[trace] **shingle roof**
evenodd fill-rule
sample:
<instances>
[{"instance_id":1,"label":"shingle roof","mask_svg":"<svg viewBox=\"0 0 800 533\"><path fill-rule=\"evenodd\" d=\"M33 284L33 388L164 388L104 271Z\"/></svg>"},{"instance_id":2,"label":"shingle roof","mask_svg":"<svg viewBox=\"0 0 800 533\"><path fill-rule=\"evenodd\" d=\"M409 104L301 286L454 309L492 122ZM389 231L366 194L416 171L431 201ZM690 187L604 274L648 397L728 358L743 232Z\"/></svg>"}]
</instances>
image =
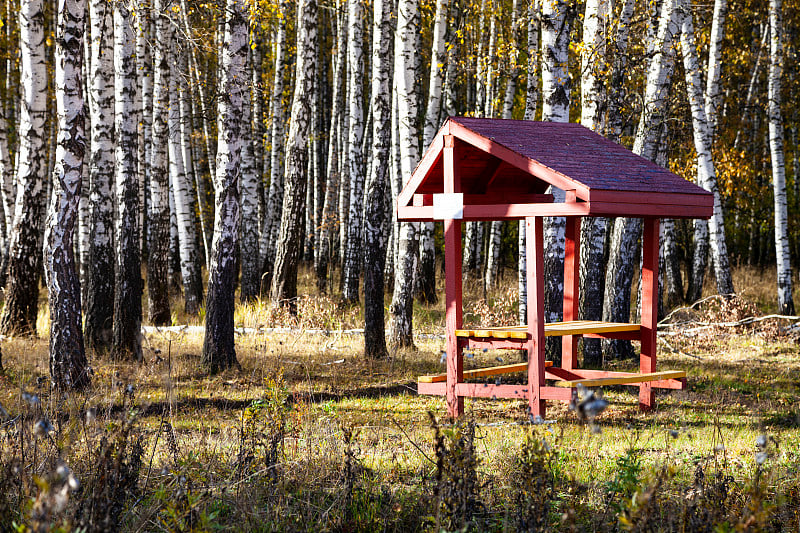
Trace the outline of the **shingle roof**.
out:
<instances>
[{"instance_id":1,"label":"shingle roof","mask_svg":"<svg viewBox=\"0 0 800 533\"><path fill-rule=\"evenodd\" d=\"M543 193L548 185L575 192L577 201L589 203L583 206L588 215L615 215L708 218L714 199L709 192L579 124L457 117L451 117L442 127L399 197L398 206L410 205L414 195L429 195L443 192L443 137L450 134L457 139L458 164L462 191L473 196L498 192L507 194L504 202L513 202L513 194Z\"/></svg>"}]
</instances>

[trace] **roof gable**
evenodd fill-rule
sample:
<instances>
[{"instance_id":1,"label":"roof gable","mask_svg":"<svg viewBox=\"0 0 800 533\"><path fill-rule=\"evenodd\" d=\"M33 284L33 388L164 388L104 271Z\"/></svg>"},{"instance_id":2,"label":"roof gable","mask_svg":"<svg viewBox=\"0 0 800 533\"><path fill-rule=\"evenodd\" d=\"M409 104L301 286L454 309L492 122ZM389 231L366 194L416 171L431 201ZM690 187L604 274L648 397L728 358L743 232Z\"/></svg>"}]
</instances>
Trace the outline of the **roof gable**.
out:
<instances>
[{"instance_id":1,"label":"roof gable","mask_svg":"<svg viewBox=\"0 0 800 533\"><path fill-rule=\"evenodd\" d=\"M687 217L707 218L711 213L714 198L707 191L579 124L456 117L450 117L436 136L398 198L398 207L413 205L423 206L430 202L429 196L444 191L444 162L442 152L446 134L456 138L461 191L478 201L484 196L486 204L514 202L516 195L542 194L549 185L571 192L574 201L589 204L582 207L586 215L605 215ZM516 214L501 218L519 218ZM564 209L553 204L555 211Z\"/></svg>"}]
</instances>

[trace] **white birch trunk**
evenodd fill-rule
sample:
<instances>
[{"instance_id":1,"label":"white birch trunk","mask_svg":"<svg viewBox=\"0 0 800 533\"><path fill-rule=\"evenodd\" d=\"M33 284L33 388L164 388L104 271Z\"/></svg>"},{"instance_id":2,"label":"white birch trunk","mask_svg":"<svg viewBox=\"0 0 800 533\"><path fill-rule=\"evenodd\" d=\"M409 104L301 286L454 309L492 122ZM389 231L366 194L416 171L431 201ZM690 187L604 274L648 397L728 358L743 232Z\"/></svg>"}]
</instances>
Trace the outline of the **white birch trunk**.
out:
<instances>
[{"instance_id":1,"label":"white birch trunk","mask_svg":"<svg viewBox=\"0 0 800 533\"><path fill-rule=\"evenodd\" d=\"M668 93L673 65L671 54L673 38L679 30L678 10L676 4L678 0L665 0L662 6L656 38L653 47L654 54L648 69L644 103L634 142L633 152L651 160L656 158L659 136L665 120L666 97ZM605 284L605 293L603 305L603 321L628 322L630 318L631 287L634 261L639 259L638 244L641 234L642 219L617 218L613 226ZM604 344L604 352L607 358L633 357L633 349L629 341L613 340Z\"/></svg>"},{"instance_id":2,"label":"white birch trunk","mask_svg":"<svg viewBox=\"0 0 800 533\"><path fill-rule=\"evenodd\" d=\"M792 293L792 272L790 260L785 175L784 140L781 107L781 78L783 67L783 41L782 0L770 0L769 7L770 33L770 62L768 80L768 99L769 143L771 156L774 204L775 248L776 246L778 307L781 314L793 315L795 311Z\"/></svg>"},{"instance_id":3,"label":"white birch trunk","mask_svg":"<svg viewBox=\"0 0 800 533\"><path fill-rule=\"evenodd\" d=\"M211 230L206 223L206 215L209 211L204 180L196 161L195 155L196 151L192 141L192 122L190 118L193 114L191 98L191 87L182 76L178 83L178 90L180 121L181 151L190 188L194 182L197 205L192 207L198 211L204 254L204 264L208 270L210 264ZM186 52L181 52L181 68L184 72L186 68ZM202 302L202 284L201 291L200 302ZM200 268L199 264L196 268L199 272Z\"/></svg>"},{"instance_id":4,"label":"white birch trunk","mask_svg":"<svg viewBox=\"0 0 800 533\"><path fill-rule=\"evenodd\" d=\"M594 131L599 132L604 131L603 118L603 109L606 98L602 73L606 57L606 36L609 12L609 5L608 0L587 0L583 22L583 45L581 49L581 124Z\"/></svg>"},{"instance_id":5,"label":"white birch trunk","mask_svg":"<svg viewBox=\"0 0 800 533\"><path fill-rule=\"evenodd\" d=\"M209 114L207 110L206 96L203 90L204 85L200 77L200 69L198 63L197 55L194 46L187 46L189 55L191 78L200 108L201 122L203 130L204 144L210 172L212 176L216 175L215 160L215 152L212 141L211 129L209 123ZM188 18L189 11L186 0L181 0L181 13L182 21L185 33L188 37L192 34Z\"/></svg>"},{"instance_id":6,"label":"white birch trunk","mask_svg":"<svg viewBox=\"0 0 800 533\"><path fill-rule=\"evenodd\" d=\"M155 18L154 72L152 118L152 146L149 182L148 225L148 249L147 276L149 319L155 325L168 325L171 321L169 298L170 208L169 178L167 156L168 133L167 124L167 115L169 103L168 89L170 70L167 49L170 45L172 32L162 0L155 0L153 11Z\"/></svg>"},{"instance_id":7,"label":"white birch trunk","mask_svg":"<svg viewBox=\"0 0 800 533\"><path fill-rule=\"evenodd\" d=\"M486 78L484 84L486 93L485 102L485 107L482 114L486 117L495 117L495 73L496 51L497 32L496 25L496 15L492 0L487 0L487 7L490 11L489 16L488 42L485 72Z\"/></svg>"},{"instance_id":8,"label":"white birch trunk","mask_svg":"<svg viewBox=\"0 0 800 533\"><path fill-rule=\"evenodd\" d=\"M345 302L357 302L359 297L359 280L363 258L361 246L362 232L362 216L364 193L364 171L362 145L364 134L363 87L361 74L364 70L363 51L363 28L362 24L363 10L361 0L348 0L348 69L350 73L348 88L348 109L347 170L346 174L349 187L349 200L346 233L347 237L343 243L343 268L342 297Z\"/></svg>"},{"instance_id":9,"label":"white birch trunk","mask_svg":"<svg viewBox=\"0 0 800 533\"><path fill-rule=\"evenodd\" d=\"M169 162L169 174L177 229L180 270L184 299L185 312L190 315L198 313L202 300L202 279L198 268L199 264L193 202L190 181L187 174L182 145L181 121L178 88L178 76L170 76L169 85L168 139ZM172 61L175 65L174 52L171 52Z\"/></svg>"},{"instance_id":10,"label":"white birch trunk","mask_svg":"<svg viewBox=\"0 0 800 533\"><path fill-rule=\"evenodd\" d=\"M86 6L84 0L60 0L58 6L58 21L56 33L55 72L55 88L58 122L58 141L54 174L54 188L47 219L44 241L45 273L50 305L50 374L54 386L59 389L82 389L89 385L90 380L81 327L81 305L80 286L73 253L73 238L82 179L82 169L86 143L84 128L84 102L81 69L83 57L83 30Z\"/></svg>"},{"instance_id":11,"label":"white birch trunk","mask_svg":"<svg viewBox=\"0 0 800 533\"><path fill-rule=\"evenodd\" d=\"M419 158L418 149L417 98L415 93L416 61L415 37L418 32L420 21L419 0L400 0L397 10L398 15L395 45L394 79L397 92L398 120L397 137L400 155L398 190L409 179ZM390 343L397 346L413 346L412 326L413 322L413 280L415 259L417 254L416 223L405 222L400 224L397 232L398 256L392 302L390 306Z\"/></svg>"},{"instance_id":12,"label":"white birch trunk","mask_svg":"<svg viewBox=\"0 0 800 533\"><path fill-rule=\"evenodd\" d=\"M138 361L142 359L141 341L142 297L141 267L139 236L139 199L138 159L139 153L137 131L141 110L137 92L137 66L134 54L134 41L133 12L128 2L119 1L114 4L114 64L115 80L116 184L117 209L115 241L117 251L116 256L114 314L112 356L118 359L130 359Z\"/></svg>"},{"instance_id":13,"label":"white birch trunk","mask_svg":"<svg viewBox=\"0 0 800 533\"><path fill-rule=\"evenodd\" d=\"M341 272L339 288L343 289L344 275L344 264L347 245L349 209L350 201L349 158L349 141L350 123L349 102L347 97L349 93L349 88L354 79L361 81L362 76L360 72L356 73L352 72L346 55L342 57L345 64L345 76L344 80L342 112L338 142L340 146L339 169L340 178L339 182L338 213L338 235L336 241L336 263L340 268ZM342 21L342 32L347 33L343 28L349 28L349 10L343 8ZM347 51L351 44L347 42Z\"/></svg>"},{"instance_id":14,"label":"white birch trunk","mask_svg":"<svg viewBox=\"0 0 800 533\"><path fill-rule=\"evenodd\" d=\"M242 129L242 165L240 182L241 224L240 257L240 298L242 302L249 302L255 300L259 293L260 284L259 243L258 210L258 181L254 148L253 122L251 114L251 95L249 90L244 94L245 102ZM246 66L248 81L252 80L252 61L248 61Z\"/></svg>"},{"instance_id":15,"label":"white birch trunk","mask_svg":"<svg viewBox=\"0 0 800 533\"><path fill-rule=\"evenodd\" d=\"M275 64L271 108L272 120L270 164L270 181L267 210L268 216L268 226L263 230L266 236L266 249L262 251L264 263L263 269L267 272L267 280L273 275L277 240L281 217L281 209L283 201L284 150L285 145L283 98L285 69L286 27L287 5L283 2L279 2L280 14L277 25L275 43Z\"/></svg>"},{"instance_id":16,"label":"white birch trunk","mask_svg":"<svg viewBox=\"0 0 800 533\"><path fill-rule=\"evenodd\" d=\"M527 33L527 45L528 57L526 91L525 120L535 120L538 107L540 75L539 68L539 40L541 28L540 8L539 0L534 0L529 5L527 13L528 22ZM518 290L519 296L518 317L521 324L527 324L527 259L525 229L525 221L521 220L518 224Z\"/></svg>"},{"instance_id":17,"label":"white birch trunk","mask_svg":"<svg viewBox=\"0 0 800 533\"><path fill-rule=\"evenodd\" d=\"M15 184L12 164L9 151L8 138L8 125L6 119L4 102L0 102L0 198L2 210L3 225L2 246L0 250L0 268L4 268L7 262L8 246L11 230L13 226L13 215L15 195Z\"/></svg>"},{"instance_id":18,"label":"white birch trunk","mask_svg":"<svg viewBox=\"0 0 800 533\"><path fill-rule=\"evenodd\" d=\"M92 31L89 94L92 112L91 123L91 152L89 160L89 181L84 185L89 188L90 236L87 271L85 340L88 348L97 352L105 351L111 347L113 324L114 274L112 183L114 179L114 85L112 33L107 30L113 27L112 4L104 0L90 0L90 14Z\"/></svg>"},{"instance_id":19,"label":"white birch trunk","mask_svg":"<svg viewBox=\"0 0 800 533\"><path fill-rule=\"evenodd\" d=\"M505 119L511 119L513 114L513 109L517 90L517 86L520 69L519 66L519 51L522 46L522 40L520 34L521 2L518 0L513 0L512 5L511 36L512 57L510 58L509 75L507 81L503 106L502 117Z\"/></svg>"},{"instance_id":20,"label":"white birch trunk","mask_svg":"<svg viewBox=\"0 0 800 533\"><path fill-rule=\"evenodd\" d=\"M539 4L540 0L534 0L529 5L527 12L528 25L527 32L527 47L528 57L526 91L526 95L525 120L535 120L538 107L540 75L539 66L539 40L541 28L540 8ZM520 257L524 257L521 253Z\"/></svg>"},{"instance_id":21,"label":"white birch trunk","mask_svg":"<svg viewBox=\"0 0 800 533\"><path fill-rule=\"evenodd\" d=\"M19 16L20 70L21 95L19 113L19 146L16 158L16 172L17 186L13 220L10 232L5 301L0 318L0 334L35 335L38 309L39 278L42 256L41 238L39 231L42 207L45 200L45 174L47 170L47 159L42 155L47 153L45 120L47 107L47 76L43 5L41 0L21 0Z\"/></svg>"},{"instance_id":22,"label":"white birch trunk","mask_svg":"<svg viewBox=\"0 0 800 533\"><path fill-rule=\"evenodd\" d=\"M503 221L492 221L489 226L489 242L487 256L487 264L484 279L485 290L492 288L496 285L499 271L499 263L503 225Z\"/></svg>"},{"instance_id":23,"label":"white birch trunk","mask_svg":"<svg viewBox=\"0 0 800 533\"><path fill-rule=\"evenodd\" d=\"M570 84L567 64L569 37L569 23L567 19L567 2L560 0L543 2L542 7L541 37L542 53L542 91L543 97L542 120L557 122L569 122ZM563 268L566 221L565 217L547 217L544 221L544 240L545 322L559 322L563 314ZM560 361L560 344L553 340L547 343L549 357L556 361ZM555 202L565 202L565 192L559 189L551 187Z\"/></svg>"},{"instance_id":24,"label":"white birch trunk","mask_svg":"<svg viewBox=\"0 0 800 533\"><path fill-rule=\"evenodd\" d=\"M432 40L428 93L423 134L423 149L427 149L441 124L442 96L443 82L447 67L446 34L450 0L437 0L434 21ZM419 300L429 304L436 302L437 298L435 289L436 271L436 259L434 238L435 226L434 222L422 222L420 226L419 244L420 252L417 286Z\"/></svg>"},{"instance_id":25,"label":"white birch trunk","mask_svg":"<svg viewBox=\"0 0 800 533\"><path fill-rule=\"evenodd\" d=\"M297 269L300 257L304 205L306 201L308 144L310 132L311 105L316 67L317 43L317 16L318 10L316 0L301 0L298 5L297 18L297 55L294 92L291 113L291 121L287 143L287 163L285 173L286 188L284 198L275 265L275 273L272 280L271 297L273 304L287 305L291 312L296 312L297 282Z\"/></svg>"},{"instance_id":26,"label":"white birch trunk","mask_svg":"<svg viewBox=\"0 0 800 533\"><path fill-rule=\"evenodd\" d=\"M373 359L387 356L384 321L384 266L387 248L386 229L391 221L391 216L386 208L386 198L389 187L389 164L391 136L391 101L392 39L393 35L391 18L393 3L389 0L374 0L372 63L372 109L373 123L372 146L369 172L365 186L364 219L364 252L365 270L364 275L365 355Z\"/></svg>"},{"instance_id":27,"label":"white birch trunk","mask_svg":"<svg viewBox=\"0 0 800 533\"><path fill-rule=\"evenodd\" d=\"M606 45L608 38L609 12L610 8L608 0L587 0L583 22L583 45L581 49L581 124L592 130L602 134L605 128L604 116L607 99L603 72L608 60ZM584 320L602 320L602 302L605 277L604 258L608 219L603 217L586 217L582 219L579 256L580 260L580 318ZM602 362L601 344L599 339L583 338L583 364L588 367L599 366Z\"/></svg>"},{"instance_id":28,"label":"white birch trunk","mask_svg":"<svg viewBox=\"0 0 800 533\"><path fill-rule=\"evenodd\" d=\"M325 198L324 202L315 268L317 279L317 288L324 293L328 288L328 267L332 260L334 244L333 239L337 235L338 213L338 191L341 178L339 170L339 160L340 152L337 148L340 141L344 87L347 41L342 16L336 18L338 28L336 43L336 52L333 71L333 86L327 156L327 169Z\"/></svg>"},{"instance_id":29,"label":"white birch trunk","mask_svg":"<svg viewBox=\"0 0 800 533\"><path fill-rule=\"evenodd\" d=\"M543 101L542 120L556 122L569 122L570 92L570 85L567 63L568 59L569 27L566 15L568 6L565 0L543 1L541 11L542 85Z\"/></svg>"},{"instance_id":30,"label":"white birch trunk","mask_svg":"<svg viewBox=\"0 0 800 533\"><path fill-rule=\"evenodd\" d=\"M712 255L718 292L723 295L733 294L734 290L730 272L724 228L724 222L714 162L712 156L712 136L705 111L708 105L704 97L695 44L693 20L690 4L684 2L681 29L681 45L688 96L693 119L693 133L697 162L698 181L700 185L714 195L714 212L708 223ZM702 274L705 269L704 260L702 266L694 273L702 279ZM692 295L693 301L699 297L699 292ZM695 260L697 264L697 258L704 257L704 254L698 254ZM702 288L699 283L697 289Z\"/></svg>"},{"instance_id":31,"label":"white birch trunk","mask_svg":"<svg viewBox=\"0 0 800 533\"><path fill-rule=\"evenodd\" d=\"M617 23L616 32L614 39L615 43L610 86L608 93L606 129L606 135L610 139L618 143L622 132L624 115L621 111L627 86L625 82L628 68L628 52L630 37L630 24L636 4L635 0L624 0Z\"/></svg>"},{"instance_id":32,"label":"white birch trunk","mask_svg":"<svg viewBox=\"0 0 800 533\"><path fill-rule=\"evenodd\" d=\"M727 0L715 0L709 44L705 98L705 112L707 119L707 127L712 144L716 135L717 128L718 110L722 96L720 89L720 81L722 66L722 41L724 37L724 28L727 12Z\"/></svg>"},{"instance_id":33,"label":"white birch trunk","mask_svg":"<svg viewBox=\"0 0 800 533\"><path fill-rule=\"evenodd\" d=\"M211 266L206 303L205 335L202 358L202 364L214 373L238 365L234 345L234 291L236 279L236 251L240 228L239 181L243 140L242 129L248 90L248 80L245 73L248 45L248 4L243 0L226 0L226 20L220 64L220 96L218 102L218 138L216 172L214 177L215 199L215 216Z\"/></svg>"},{"instance_id":34,"label":"white birch trunk","mask_svg":"<svg viewBox=\"0 0 800 533\"><path fill-rule=\"evenodd\" d=\"M149 192L150 172L152 160L153 76L152 50L150 44L152 37L152 22L149 3L143 0L138 0L136 4L136 51L138 90L140 101L140 120L138 140L138 167L137 172L139 205L140 253L144 250L149 239L149 226L147 218L150 207Z\"/></svg>"}]
</instances>

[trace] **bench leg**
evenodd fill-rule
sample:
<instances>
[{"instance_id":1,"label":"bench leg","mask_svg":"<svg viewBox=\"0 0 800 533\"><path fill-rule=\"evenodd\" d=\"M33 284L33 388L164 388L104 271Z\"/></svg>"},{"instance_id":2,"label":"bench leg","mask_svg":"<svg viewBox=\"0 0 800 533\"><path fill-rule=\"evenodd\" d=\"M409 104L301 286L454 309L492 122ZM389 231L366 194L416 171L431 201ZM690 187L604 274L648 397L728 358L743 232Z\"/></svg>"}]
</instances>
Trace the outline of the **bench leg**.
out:
<instances>
[{"instance_id":1,"label":"bench leg","mask_svg":"<svg viewBox=\"0 0 800 533\"><path fill-rule=\"evenodd\" d=\"M641 383L639 390L639 406L641 410L645 411L649 411L653 409L655 405L655 396L653 386L649 383Z\"/></svg>"}]
</instances>

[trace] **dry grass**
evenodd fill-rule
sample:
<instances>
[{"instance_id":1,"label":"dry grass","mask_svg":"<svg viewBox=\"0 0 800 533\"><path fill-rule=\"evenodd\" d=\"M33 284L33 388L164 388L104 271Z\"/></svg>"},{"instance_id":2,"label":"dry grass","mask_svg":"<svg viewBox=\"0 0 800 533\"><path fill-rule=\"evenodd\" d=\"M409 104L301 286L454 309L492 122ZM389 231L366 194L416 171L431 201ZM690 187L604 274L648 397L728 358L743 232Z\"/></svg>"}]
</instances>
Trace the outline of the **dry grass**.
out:
<instances>
[{"instance_id":1,"label":"dry grass","mask_svg":"<svg viewBox=\"0 0 800 533\"><path fill-rule=\"evenodd\" d=\"M3 341L4 375L0 376L0 403L9 413L0 417L0 524L0 531L10 530L12 521L35 530L103 529L105 523L126 531L283 530L437 530L442 527L491 530L551 528L592 530L639 529L698 529L715 524L718 530L797 530L800 505L800 380L800 358L795 341L766 326L733 332L722 327L696 336L672 335L661 348L660 367L688 370L688 390L659 394L659 406L653 413L640 413L632 390L617 386L603 392L611 405L597 420L598 433L582 423L563 405L550 403L547 425L530 426L521 401L466 400L468 425L446 425L443 399L415 395L415 376L442 371L443 338L417 338L417 350L395 352L385 361L364 360L361 336L340 332L359 325L359 309L339 307L334 300L310 296L299 301L300 317L291 319L260 304L237 309L237 323L247 327L293 325L290 333L258 333L237 338L237 355L243 369L209 377L199 365L203 338L196 334L160 332L147 335L143 365L93 359L94 377L90 392L63 397L49 390L46 341L10 338ZM514 317L513 290L501 289L485 304L472 292L474 319ZM441 304L417 309L418 330L441 333ZM486 366L509 353L479 352L466 360L467 366ZM83 488L64 490L69 478L57 475L60 460L67 464ZM54 426L46 436L35 437L36 423L46 419ZM721 319L732 310L707 309L705 318ZM610 366L624 370L633 364L622 360ZM533 508L550 512L532 519ZM429 412L439 421L432 430ZM745 272L735 278L744 287Z\"/></svg>"}]
</instances>

